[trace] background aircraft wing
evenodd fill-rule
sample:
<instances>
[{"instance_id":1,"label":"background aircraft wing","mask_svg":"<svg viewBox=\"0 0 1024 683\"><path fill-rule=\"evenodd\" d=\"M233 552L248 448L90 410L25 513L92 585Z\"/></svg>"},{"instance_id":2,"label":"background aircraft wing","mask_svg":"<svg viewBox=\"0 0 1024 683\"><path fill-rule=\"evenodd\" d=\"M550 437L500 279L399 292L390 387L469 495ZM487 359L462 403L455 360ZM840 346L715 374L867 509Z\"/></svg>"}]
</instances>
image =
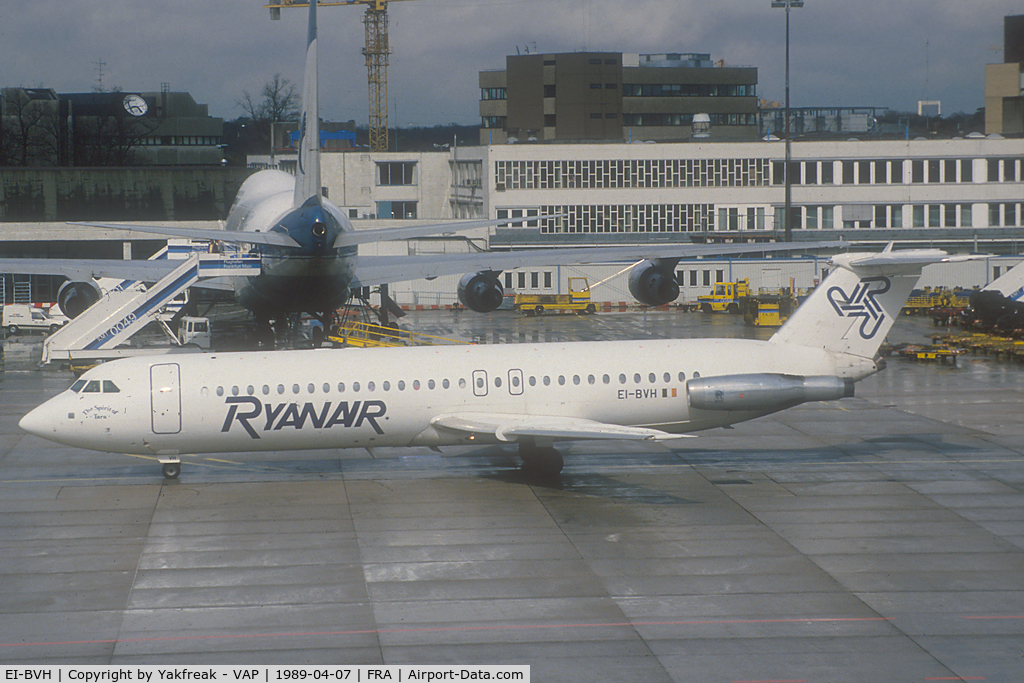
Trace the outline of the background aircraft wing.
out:
<instances>
[{"instance_id":1,"label":"background aircraft wing","mask_svg":"<svg viewBox=\"0 0 1024 683\"><path fill-rule=\"evenodd\" d=\"M284 233L272 232L231 231L216 229L193 228L131 224L120 224L85 222L69 222L70 225L139 232L167 236L183 237L200 240L208 240L247 244L257 244L291 248L297 248L301 246L293 239Z\"/></svg>"},{"instance_id":2,"label":"background aircraft wing","mask_svg":"<svg viewBox=\"0 0 1024 683\"><path fill-rule=\"evenodd\" d=\"M408 280L431 279L439 276L484 271L499 271L528 267L606 263L626 263L644 260L672 259L677 260L689 257L825 249L849 246L845 241L823 242L752 244L650 245L614 247L539 249L533 250L499 251L459 254L396 256L359 256L352 286L371 286Z\"/></svg>"},{"instance_id":3,"label":"background aircraft wing","mask_svg":"<svg viewBox=\"0 0 1024 683\"><path fill-rule=\"evenodd\" d=\"M557 416L475 413L453 413L435 417L430 423L435 427L463 433L494 436L501 441L515 442L523 438L536 438L558 440L586 440L603 439L626 440L659 440L683 438L691 435L670 434L656 429L615 425L581 418Z\"/></svg>"},{"instance_id":4,"label":"background aircraft wing","mask_svg":"<svg viewBox=\"0 0 1024 683\"><path fill-rule=\"evenodd\" d=\"M93 278L112 278L150 282L158 281L174 269L181 265L182 261L161 259L153 260L94 259L90 260L67 259L5 258L0 260L0 273L50 275L62 275L76 281L81 281Z\"/></svg>"}]
</instances>

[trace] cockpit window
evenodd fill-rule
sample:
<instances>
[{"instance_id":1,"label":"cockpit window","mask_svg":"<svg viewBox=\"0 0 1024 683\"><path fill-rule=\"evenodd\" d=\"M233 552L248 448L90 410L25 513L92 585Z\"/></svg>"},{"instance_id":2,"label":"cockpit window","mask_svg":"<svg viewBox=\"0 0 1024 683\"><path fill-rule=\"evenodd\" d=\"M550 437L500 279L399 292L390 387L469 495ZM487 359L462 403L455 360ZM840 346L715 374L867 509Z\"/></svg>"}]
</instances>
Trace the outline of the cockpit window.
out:
<instances>
[{"instance_id":1,"label":"cockpit window","mask_svg":"<svg viewBox=\"0 0 1024 683\"><path fill-rule=\"evenodd\" d=\"M76 393L80 392L87 382L86 380L79 379L73 383L73 384L70 388L70 390Z\"/></svg>"},{"instance_id":2,"label":"cockpit window","mask_svg":"<svg viewBox=\"0 0 1024 683\"><path fill-rule=\"evenodd\" d=\"M93 380L88 382L83 390L83 393L100 393L101 389L101 384L99 380Z\"/></svg>"},{"instance_id":3,"label":"cockpit window","mask_svg":"<svg viewBox=\"0 0 1024 683\"><path fill-rule=\"evenodd\" d=\"M102 387L103 393L119 393L119 388L112 381L108 380L103 380Z\"/></svg>"}]
</instances>

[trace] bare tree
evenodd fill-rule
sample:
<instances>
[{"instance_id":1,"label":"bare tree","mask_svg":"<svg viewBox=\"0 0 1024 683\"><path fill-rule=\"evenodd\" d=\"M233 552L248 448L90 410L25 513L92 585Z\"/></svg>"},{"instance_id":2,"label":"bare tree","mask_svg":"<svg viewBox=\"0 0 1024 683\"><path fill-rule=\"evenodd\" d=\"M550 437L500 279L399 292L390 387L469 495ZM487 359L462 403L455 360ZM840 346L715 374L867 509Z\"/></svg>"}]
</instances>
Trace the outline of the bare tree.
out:
<instances>
[{"instance_id":1,"label":"bare tree","mask_svg":"<svg viewBox=\"0 0 1024 683\"><path fill-rule=\"evenodd\" d=\"M0 103L2 138L0 142L0 164L14 166L48 166L58 164L58 146L59 136L56 98L52 91L28 90L21 88L5 88L0 95Z\"/></svg>"},{"instance_id":2,"label":"bare tree","mask_svg":"<svg viewBox=\"0 0 1024 683\"><path fill-rule=\"evenodd\" d=\"M300 112L300 96L295 87L288 79L282 78L279 72L263 86L259 100L255 99L248 91L243 91L243 97L237 102L255 126L256 133L263 144L268 148L271 143L271 128L274 123L299 120Z\"/></svg>"}]
</instances>

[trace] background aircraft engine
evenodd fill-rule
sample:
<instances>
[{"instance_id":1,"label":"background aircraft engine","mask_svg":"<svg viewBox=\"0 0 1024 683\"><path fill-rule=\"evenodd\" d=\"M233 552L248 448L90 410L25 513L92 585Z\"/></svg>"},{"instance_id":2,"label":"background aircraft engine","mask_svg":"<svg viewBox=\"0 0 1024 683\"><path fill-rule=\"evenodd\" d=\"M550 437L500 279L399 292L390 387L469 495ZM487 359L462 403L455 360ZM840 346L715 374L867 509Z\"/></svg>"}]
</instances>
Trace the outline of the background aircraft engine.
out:
<instances>
[{"instance_id":1,"label":"background aircraft engine","mask_svg":"<svg viewBox=\"0 0 1024 683\"><path fill-rule=\"evenodd\" d=\"M653 262L645 260L632 268L629 278L629 289L632 296L639 302L652 306L660 306L674 301L679 296L679 286L671 272L661 268Z\"/></svg>"},{"instance_id":2,"label":"background aircraft engine","mask_svg":"<svg viewBox=\"0 0 1024 683\"><path fill-rule=\"evenodd\" d=\"M504 297L503 289L497 279L498 273L491 271L483 271L475 273L469 273L463 276L458 287L458 297L461 303L471 310L478 312L489 312L495 310L502 304Z\"/></svg>"},{"instance_id":3,"label":"background aircraft engine","mask_svg":"<svg viewBox=\"0 0 1024 683\"><path fill-rule=\"evenodd\" d=\"M691 408L707 410L736 411L776 411L806 402L834 400L853 396L854 384L834 376L822 376L806 377L776 374L747 374L728 376L693 378L686 383Z\"/></svg>"},{"instance_id":4,"label":"background aircraft engine","mask_svg":"<svg viewBox=\"0 0 1024 683\"><path fill-rule=\"evenodd\" d=\"M56 300L60 309L68 318L75 318L101 298L102 293L98 285L92 281L79 282L67 281L60 286Z\"/></svg>"}]
</instances>

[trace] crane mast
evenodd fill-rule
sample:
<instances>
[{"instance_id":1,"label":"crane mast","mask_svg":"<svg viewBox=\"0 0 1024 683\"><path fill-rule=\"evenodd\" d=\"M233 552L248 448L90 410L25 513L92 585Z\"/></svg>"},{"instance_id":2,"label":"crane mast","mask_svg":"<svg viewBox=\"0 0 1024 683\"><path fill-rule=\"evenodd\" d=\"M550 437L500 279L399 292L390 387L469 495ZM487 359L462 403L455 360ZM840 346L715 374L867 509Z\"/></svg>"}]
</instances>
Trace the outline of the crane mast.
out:
<instances>
[{"instance_id":1,"label":"crane mast","mask_svg":"<svg viewBox=\"0 0 1024 683\"><path fill-rule=\"evenodd\" d=\"M401 0L346 0L338 2L319 2L318 6L329 6L361 4L366 6L364 18L365 32L365 41L363 52L366 60L368 87L369 144L370 151L385 152L389 149L388 114L388 93L387 74L390 51L387 3ZM272 19L280 19L280 9L287 7L308 7L308 3L295 0L281 0L276 4L265 5L270 11Z\"/></svg>"}]
</instances>

